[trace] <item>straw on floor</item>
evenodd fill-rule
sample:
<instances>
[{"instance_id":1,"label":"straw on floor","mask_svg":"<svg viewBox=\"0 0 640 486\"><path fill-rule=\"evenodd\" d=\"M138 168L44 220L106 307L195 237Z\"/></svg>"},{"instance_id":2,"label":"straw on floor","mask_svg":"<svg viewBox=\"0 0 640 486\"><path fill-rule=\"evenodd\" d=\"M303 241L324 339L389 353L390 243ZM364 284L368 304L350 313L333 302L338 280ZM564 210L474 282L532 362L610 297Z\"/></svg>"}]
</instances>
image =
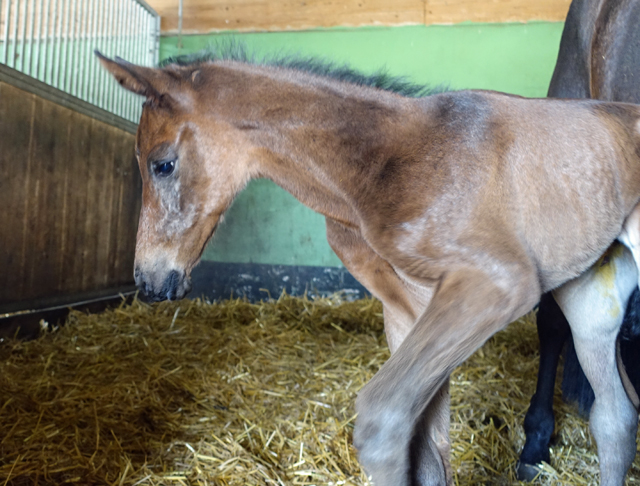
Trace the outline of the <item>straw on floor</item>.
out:
<instances>
[{"instance_id":1,"label":"straw on floor","mask_svg":"<svg viewBox=\"0 0 640 486\"><path fill-rule=\"evenodd\" d=\"M6 340L0 343L0 485L64 484L87 485L368 485L351 444L355 395L389 356L383 336L381 306L376 300L342 302L338 296L314 301L282 295L280 299L258 305L236 300L211 304L196 299L150 306L139 301L96 315L73 313L64 327L49 330L35 341ZM457 485L515 484L515 463L523 442L522 420L535 385L537 345L533 314L498 334L452 375L452 456ZM557 401L556 412L559 434L552 453L552 465L544 467L537 485L594 484L597 480L597 457L586 423L574 414L572 408ZM639 462L630 471L630 485L640 482Z\"/></svg>"}]
</instances>

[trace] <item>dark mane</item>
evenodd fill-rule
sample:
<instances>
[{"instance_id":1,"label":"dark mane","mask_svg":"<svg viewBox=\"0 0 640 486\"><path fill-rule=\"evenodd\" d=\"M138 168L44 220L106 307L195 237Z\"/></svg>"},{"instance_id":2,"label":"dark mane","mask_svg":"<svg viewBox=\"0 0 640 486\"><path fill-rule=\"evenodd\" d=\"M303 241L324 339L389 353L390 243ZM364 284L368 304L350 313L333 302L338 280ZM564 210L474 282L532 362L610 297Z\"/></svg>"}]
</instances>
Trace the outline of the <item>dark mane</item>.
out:
<instances>
[{"instance_id":1,"label":"dark mane","mask_svg":"<svg viewBox=\"0 0 640 486\"><path fill-rule=\"evenodd\" d=\"M410 82L406 77L390 75L386 69L381 69L371 74L365 74L345 64L339 64L329 60L291 54L270 56L259 58L254 54L249 52L245 45L235 42L230 42L223 44L212 46L194 54L171 57L164 60L160 63L160 68L171 65L186 66L196 66L203 63L228 60L248 63L256 65L273 66L297 70L320 76L328 77L352 84L374 87L380 89L397 93L407 97L423 97L447 91L447 87L439 86L434 87Z\"/></svg>"}]
</instances>

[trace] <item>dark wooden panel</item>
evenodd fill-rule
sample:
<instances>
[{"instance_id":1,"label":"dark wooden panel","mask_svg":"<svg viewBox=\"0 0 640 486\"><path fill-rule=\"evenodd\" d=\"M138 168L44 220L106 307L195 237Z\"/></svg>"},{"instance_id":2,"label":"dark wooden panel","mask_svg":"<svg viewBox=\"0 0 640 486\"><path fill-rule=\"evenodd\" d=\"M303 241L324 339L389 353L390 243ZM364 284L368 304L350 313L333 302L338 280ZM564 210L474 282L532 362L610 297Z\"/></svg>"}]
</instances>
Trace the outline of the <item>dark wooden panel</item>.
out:
<instances>
[{"instance_id":1,"label":"dark wooden panel","mask_svg":"<svg viewBox=\"0 0 640 486\"><path fill-rule=\"evenodd\" d=\"M24 252L25 284L22 295L27 295L36 288L47 288L55 292L59 291L59 254L64 253L64 245L62 227L65 221L66 197L66 173L68 139L67 135L70 111L40 98L36 97L33 114L33 125L30 160L29 186L25 195L28 204L25 220L27 227L26 236L30 251Z\"/></svg>"},{"instance_id":2,"label":"dark wooden panel","mask_svg":"<svg viewBox=\"0 0 640 486\"><path fill-rule=\"evenodd\" d=\"M140 203L141 183L133 155L135 135L0 81L0 207L7 209L0 212L0 308L16 308L16 303L29 305L36 301L73 300L74 295L102 294L110 289L114 291L131 286L136 231Z\"/></svg>"},{"instance_id":3,"label":"dark wooden panel","mask_svg":"<svg viewBox=\"0 0 640 486\"><path fill-rule=\"evenodd\" d=\"M140 212L141 202L140 194L141 190L139 177L132 177L139 172L134 153L127 149L127 140L121 139L122 146L116 151L117 155L115 174L117 181L116 190L114 194L114 202L117 206L112 234L112 250L110 254L113 259L110 263L111 272L110 277L122 284L129 282L133 273L134 253L127 250L136 239L137 229L137 219Z\"/></svg>"},{"instance_id":4,"label":"dark wooden panel","mask_svg":"<svg viewBox=\"0 0 640 486\"><path fill-rule=\"evenodd\" d=\"M25 217L29 202L28 194L30 182L30 147L35 97L11 86L0 83L0 207L4 209L0 213L0 240L2 244L0 254L0 289L4 300L10 301L19 299L25 287L24 253L28 244L25 240Z\"/></svg>"},{"instance_id":5,"label":"dark wooden panel","mask_svg":"<svg viewBox=\"0 0 640 486\"><path fill-rule=\"evenodd\" d=\"M67 153L67 161L64 166L65 180L65 209L62 215L64 222L62 230L64 244L60 251L59 258L60 263L58 269L59 291L79 292L84 289L82 279L84 253L90 251L85 242L85 235L84 220L89 217L89 210L86 206L85 202L89 193L86 184L92 165L89 156L90 136L93 120L76 112L70 112L69 123L66 127Z\"/></svg>"}]
</instances>

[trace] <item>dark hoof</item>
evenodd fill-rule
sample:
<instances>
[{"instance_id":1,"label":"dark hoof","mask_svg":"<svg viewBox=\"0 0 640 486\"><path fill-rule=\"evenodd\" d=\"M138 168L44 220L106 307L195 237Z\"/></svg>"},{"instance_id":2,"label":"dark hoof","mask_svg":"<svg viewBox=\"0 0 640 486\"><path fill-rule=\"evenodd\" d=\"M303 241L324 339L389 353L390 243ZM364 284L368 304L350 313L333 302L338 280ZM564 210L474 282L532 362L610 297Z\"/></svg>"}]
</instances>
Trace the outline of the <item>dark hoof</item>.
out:
<instances>
[{"instance_id":1,"label":"dark hoof","mask_svg":"<svg viewBox=\"0 0 640 486\"><path fill-rule=\"evenodd\" d=\"M533 481L540 472L539 466L523 463L519 463L517 469L517 479L520 481L524 481L529 482Z\"/></svg>"}]
</instances>

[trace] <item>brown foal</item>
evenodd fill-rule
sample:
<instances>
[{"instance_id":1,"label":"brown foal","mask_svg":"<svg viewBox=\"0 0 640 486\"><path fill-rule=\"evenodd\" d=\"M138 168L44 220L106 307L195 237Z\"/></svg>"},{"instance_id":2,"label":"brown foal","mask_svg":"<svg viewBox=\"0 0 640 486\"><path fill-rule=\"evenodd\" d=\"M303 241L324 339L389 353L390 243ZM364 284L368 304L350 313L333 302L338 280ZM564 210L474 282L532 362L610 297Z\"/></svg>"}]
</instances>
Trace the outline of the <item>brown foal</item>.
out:
<instances>
[{"instance_id":1,"label":"brown foal","mask_svg":"<svg viewBox=\"0 0 640 486\"><path fill-rule=\"evenodd\" d=\"M585 272L625 229L629 242L637 241L640 229L631 216L640 201L640 106L588 101L533 100L491 92L469 91L414 98L288 68L229 61L204 62L155 70L101 57L102 64L125 88L146 97L137 137L137 155L143 182L143 202L137 241L135 274L138 285L155 300L182 298L189 289L189 276L224 212L251 178L269 178L326 218L329 242L350 272L383 302L391 358L361 391L356 404L358 415L354 437L361 462L377 486L438 485L453 483L449 462L449 374L495 333L533 308L543 293ZM616 484L617 479L602 477L603 484Z\"/></svg>"}]
</instances>

